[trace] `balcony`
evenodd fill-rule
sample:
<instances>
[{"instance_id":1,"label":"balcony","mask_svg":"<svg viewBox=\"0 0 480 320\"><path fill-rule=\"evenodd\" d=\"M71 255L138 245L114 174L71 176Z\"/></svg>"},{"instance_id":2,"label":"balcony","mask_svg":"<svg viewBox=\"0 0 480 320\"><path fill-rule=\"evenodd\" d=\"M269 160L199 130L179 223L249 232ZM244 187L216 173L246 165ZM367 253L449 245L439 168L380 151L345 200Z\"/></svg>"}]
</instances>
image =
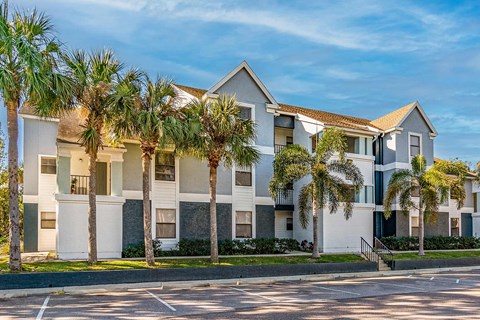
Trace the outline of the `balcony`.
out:
<instances>
[{"instance_id":1,"label":"balcony","mask_svg":"<svg viewBox=\"0 0 480 320\"><path fill-rule=\"evenodd\" d=\"M278 193L275 200L275 209L278 210L288 210L290 211L294 209L293 192L294 191L290 189L288 190L278 190Z\"/></svg>"},{"instance_id":2,"label":"balcony","mask_svg":"<svg viewBox=\"0 0 480 320\"><path fill-rule=\"evenodd\" d=\"M89 190L89 182L90 176L78 175L71 175L70 178L70 193L73 194L83 195L87 195Z\"/></svg>"},{"instance_id":3,"label":"balcony","mask_svg":"<svg viewBox=\"0 0 480 320\"><path fill-rule=\"evenodd\" d=\"M274 146L274 153L277 154L286 147L286 145L276 144Z\"/></svg>"}]
</instances>

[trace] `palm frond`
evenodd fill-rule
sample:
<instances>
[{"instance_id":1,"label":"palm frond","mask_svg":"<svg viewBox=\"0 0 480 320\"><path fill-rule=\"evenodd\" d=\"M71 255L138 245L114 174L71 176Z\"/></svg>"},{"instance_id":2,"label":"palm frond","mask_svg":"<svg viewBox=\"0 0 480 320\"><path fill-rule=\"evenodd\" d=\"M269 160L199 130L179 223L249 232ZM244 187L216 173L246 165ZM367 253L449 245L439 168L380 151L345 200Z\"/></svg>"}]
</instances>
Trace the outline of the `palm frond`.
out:
<instances>
[{"instance_id":1,"label":"palm frond","mask_svg":"<svg viewBox=\"0 0 480 320\"><path fill-rule=\"evenodd\" d=\"M347 148L347 143L344 131L338 128L333 127L324 129L321 134L321 138L317 144L315 155L317 162L326 162L332 157L334 153L338 153L340 161L343 162L344 160L344 155Z\"/></svg>"},{"instance_id":2,"label":"palm frond","mask_svg":"<svg viewBox=\"0 0 480 320\"><path fill-rule=\"evenodd\" d=\"M301 188L299 195L298 203L299 211L299 218L301 226L305 229L308 227L310 216L310 212L312 208L313 195L314 191L314 185L312 181ZM320 209L322 208L317 208Z\"/></svg>"}]
</instances>

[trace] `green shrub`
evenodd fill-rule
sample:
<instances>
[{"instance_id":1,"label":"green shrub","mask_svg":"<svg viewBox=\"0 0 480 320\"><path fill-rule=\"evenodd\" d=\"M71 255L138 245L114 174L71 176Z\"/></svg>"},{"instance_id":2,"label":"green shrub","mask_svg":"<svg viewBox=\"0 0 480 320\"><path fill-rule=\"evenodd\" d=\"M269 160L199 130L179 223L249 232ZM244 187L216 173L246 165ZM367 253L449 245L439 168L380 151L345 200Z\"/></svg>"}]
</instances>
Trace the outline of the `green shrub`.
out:
<instances>
[{"instance_id":1,"label":"green shrub","mask_svg":"<svg viewBox=\"0 0 480 320\"><path fill-rule=\"evenodd\" d=\"M219 241L219 255L243 255L266 254L281 254L292 251L299 250L299 243L294 239L260 238L254 238L242 240L225 240ZM160 249L161 242L154 239L154 253L156 257L163 256L210 256L210 240L188 239L181 239L174 250L164 251ZM126 258L137 258L144 257L145 252L144 243L142 242L135 245L131 245L123 250L122 256Z\"/></svg>"},{"instance_id":2,"label":"green shrub","mask_svg":"<svg viewBox=\"0 0 480 320\"><path fill-rule=\"evenodd\" d=\"M461 249L480 249L480 238L455 237L443 236L435 236L431 237L426 237L424 240L424 250L438 250ZM397 251L403 251L418 250L419 246L419 241L418 237L385 237L380 240L390 249Z\"/></svg>"},{"instance_id":3,"label":"green shrub","mask_svg":"<svg viewBox=\"0 0 480 320\"><path fill-rule=\"evenodd\" d=\"M143 241L135 245L130 245L122 251L122 257L125 258L140 258L145 257L145 245ZM161 249L161 241L159 240L153 240L153 242L154 256L158 257L164 255L161 253L163 253Z\"/></svg>"}]
</instances>

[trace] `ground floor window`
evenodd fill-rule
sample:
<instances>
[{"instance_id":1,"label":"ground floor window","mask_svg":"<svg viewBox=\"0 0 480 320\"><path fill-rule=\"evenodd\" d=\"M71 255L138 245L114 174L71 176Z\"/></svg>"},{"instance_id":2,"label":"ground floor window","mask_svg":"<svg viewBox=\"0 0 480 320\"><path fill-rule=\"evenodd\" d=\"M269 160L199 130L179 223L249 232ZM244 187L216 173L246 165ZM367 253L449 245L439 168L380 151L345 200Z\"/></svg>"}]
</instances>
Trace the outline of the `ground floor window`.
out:
<instances>
[{"instance_id":1,"label":"ground floor window","mask_svg":"<svg viewBox=\"0 0 480 320\"><path fill-rule=\"evenodd\" d=\"M459 232L459 218L451 218L450 221L450 227L451 231L450 235L454 237L458 237L460 235Z\"/></svg>"},{"instance_id":2,"label":"ground floor window","mask_svg":"<svg viewBox=\"0 0 480 320\"><path fill-rule=\"evenodd\" d=\"M56 213L54 212L41 212L41 229L55 229L56 227Z\"/></svg>"},{"instance_id":3,"label":"ground floor window","mask_svg":"<svg viewBox=\"0 0 480 320\"><path fill-rule=\"evenodd\" d=\"M250 211L236 211L235 219L236 227L236 238L252 238L252 212Z\"/></svg>"},{"instance_id":4,"label":"ground floor window","mask_svg":"<svg viewBox=\"0 0 480 320\"><path fill-rule=\"evenodd\" d=\"M293 218L286 218L286 230L288 231L292 231L293 229Z\"/></svg>"},{"instance_id":5,"label":"ground floor window","mask_svg":"<svg viewBox=\"0 0 480 320\"><path fill-rule=\"evenodd\" d=\"M417 217L411 217L411 236L419 237L419 218Z\"/></svg>"},{"instance_id":6,"label":"ground floor window","mask_svg":"<svg viewBox=\"0 0 480 320\"><path fill-rule=\"evenodd\" d=\"M156 238L176 238L176 209L156 209Z\"/></svg>"}]
</instances>

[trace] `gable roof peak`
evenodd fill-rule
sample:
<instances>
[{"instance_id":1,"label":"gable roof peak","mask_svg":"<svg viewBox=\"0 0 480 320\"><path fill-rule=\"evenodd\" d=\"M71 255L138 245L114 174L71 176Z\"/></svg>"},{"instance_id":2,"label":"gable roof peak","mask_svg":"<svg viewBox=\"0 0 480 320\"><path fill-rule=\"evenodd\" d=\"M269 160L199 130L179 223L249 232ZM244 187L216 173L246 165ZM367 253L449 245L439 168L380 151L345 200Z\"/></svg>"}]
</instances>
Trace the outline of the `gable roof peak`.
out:
<instances>
[{"instance_id":1,"label":"gable roof peak","mask_svg":"<svg viewBox=\"0 0 480 320\"><path fill-rule=\"evenodd\" d=\"M416 109L418 110L431 132L432 136L436 136L437 132L433 125L425 113L418 100L415 101L372 121L370 122L374 125L386 131L392 129L399 128L408 116Z\"/></svg>"},{"instance_id":2,"label":"gable roof peak","mask_svg":"<svg viewBox=\"0 0 480 320\"><path fill-rule=\"evenodd\" d=\"M271 94L266 87L247 62L248 61L244 60L238 65L224 77L213 86L213 87L209 89L207 93L213 94L229 80L237 74L243 69L246 71L267 98L270 104L278 108L278 104L275 98Z\"/></svg>"}]
</instances>

